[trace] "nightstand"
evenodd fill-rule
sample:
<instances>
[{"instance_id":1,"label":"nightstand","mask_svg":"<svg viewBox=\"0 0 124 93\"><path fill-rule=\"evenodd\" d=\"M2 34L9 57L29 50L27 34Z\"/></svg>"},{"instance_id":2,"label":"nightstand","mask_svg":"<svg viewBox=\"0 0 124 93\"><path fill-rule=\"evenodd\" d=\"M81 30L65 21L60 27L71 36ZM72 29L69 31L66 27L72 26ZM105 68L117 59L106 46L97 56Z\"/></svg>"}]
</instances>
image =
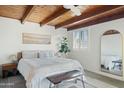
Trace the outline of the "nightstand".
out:
<instances>
[{"instance_id":1,"label":"nightstand","mask_svg":"<svg viewBox=\"0 0 124 93\"><path fill-rule=\"evenodd\" d=\"M2 67L2 77L5 78L9 76L13 76L17 75L18 71L17 70L17 63L6 63L8 64L3 64Z\"/></svg>"}]
</instances>

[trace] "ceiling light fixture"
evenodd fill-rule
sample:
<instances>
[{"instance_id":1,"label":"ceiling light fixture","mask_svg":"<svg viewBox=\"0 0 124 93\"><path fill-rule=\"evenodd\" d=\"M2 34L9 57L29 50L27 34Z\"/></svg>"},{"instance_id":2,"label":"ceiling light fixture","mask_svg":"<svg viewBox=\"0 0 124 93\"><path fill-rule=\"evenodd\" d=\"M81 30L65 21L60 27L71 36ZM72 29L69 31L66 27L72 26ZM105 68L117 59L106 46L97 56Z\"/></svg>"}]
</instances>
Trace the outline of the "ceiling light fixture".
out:
<instances>
[{"instance_id":1,"label":"ceiling light fixture","mask_svg":"<svg viewBox=\"0 0 124 93\"><path fill-rule=\"evenodd\" d=\"M64 5L62 6L66 9L70 9L72 12L73 13L72 16L80 16L81 15L81 11L85 10L86 8L86 6L84 5Z\"/></svg>"}]
</instances>

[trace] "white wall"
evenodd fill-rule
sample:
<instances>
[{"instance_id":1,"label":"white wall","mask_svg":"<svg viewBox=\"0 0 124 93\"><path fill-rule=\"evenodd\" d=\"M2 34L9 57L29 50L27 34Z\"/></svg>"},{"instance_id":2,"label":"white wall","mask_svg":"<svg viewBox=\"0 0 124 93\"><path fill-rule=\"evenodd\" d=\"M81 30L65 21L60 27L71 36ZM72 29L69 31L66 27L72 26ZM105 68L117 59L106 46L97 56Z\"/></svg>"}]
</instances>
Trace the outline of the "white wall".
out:
<instances>
[{"instance_id":1,"label":"white wall","mask_svg":"<svg viewBox=\"0 0 124 93\"><path fill-rule=\"evenodd\" d=\"M61 29L63 28L55 30L55 28L54 27L45 25L46 26L40 27L40 25L39 24L27 22L25 24L21 24L20 21L12 19L0 17L0 64L7 63L9 62L8 58L10 54L15 54L20 51L25 50L54 50L56 49L56 44L55 46L57 36L58 37L62 37L60 36L66 35L66 31L68 30L64 29ZM49 45L30 44L22 44L22 33L35 33L40 34L51 35L52 37L52 43Z\"/></svg>"},{"instance_id":2,"label":"white wall","mask_svg":"<svg viewBox=\"0 0 124 93\"><path fill-rule=\"evenodd\" d=\"M89 31L89 45L87 49L76 50L72 50L70 54L70 58L76 59L80 61L84 68L90 71L96 72L97 73L101 73L100 68L100 48L101 40L101 36L105 31L110 30L112 29L117 30L120 32L122 33L120 34L124 34L124 18L122 19L120 19L116 20L103 23L87 27L86 27ZM72 35L72 31L71 31L67 33L69 34L68 35L70 42L71 45L69 46L72 46L72 39L73 41Z\"/></svg>"}]
</instances>

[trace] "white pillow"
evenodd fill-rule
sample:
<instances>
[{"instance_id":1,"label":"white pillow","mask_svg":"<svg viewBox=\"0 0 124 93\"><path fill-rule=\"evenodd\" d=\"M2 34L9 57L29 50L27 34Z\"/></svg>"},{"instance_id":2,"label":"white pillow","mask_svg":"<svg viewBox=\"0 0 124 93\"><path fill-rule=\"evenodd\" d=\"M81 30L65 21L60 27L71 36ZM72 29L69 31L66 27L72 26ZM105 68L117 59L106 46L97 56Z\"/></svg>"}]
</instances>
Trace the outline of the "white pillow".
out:
<instances>
[{"instance_id":1,"label":"white pillow","mask_svg":"<svg viewBox=\"0 0 124 93\"><path fill-rule=\"evenodd\" d=\"M43 51L39 51L39 58L44 58L45 56L45 52Z\"/></svg>"},{"instance_id":2,"label":"white pillow","mask_svg":"<svg viewBox=\"0 0 124 93\"><path fill-rule=\"evenodd\" d=\"M55 55L53 51L49 51L49 57L54 57Z\"/></svg>"},{"instance_id":3,"label":"white pillow","mask_svg":"<svg viewBox=\"0 0 124 93\"><path fill-rule=\"evenodd\" d=\"M47 58L54 57L54 52L50 51L40 51L39 54L39 58Z\"/></svg>"},{"instance_id":4,"label":"white pillow","mask_svg":"<svg viewBox=\"0 0 124 93\"><path fill-rule=\"evenodd\" d=\"M38 51L23 51L22 54L22 58L28 59L37 58L38 58Z\"/></svg>"}]
</instances>

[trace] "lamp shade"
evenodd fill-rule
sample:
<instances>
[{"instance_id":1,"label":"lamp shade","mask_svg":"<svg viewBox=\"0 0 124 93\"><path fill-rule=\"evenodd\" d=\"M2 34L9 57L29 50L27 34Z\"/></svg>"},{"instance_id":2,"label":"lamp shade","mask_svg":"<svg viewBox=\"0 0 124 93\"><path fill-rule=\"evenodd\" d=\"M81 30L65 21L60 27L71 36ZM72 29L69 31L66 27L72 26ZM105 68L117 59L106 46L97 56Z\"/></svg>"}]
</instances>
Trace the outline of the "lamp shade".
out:
<instances>
[{"instance_id":1,"label":"lamp shade","mask_svg":"<svg viewBox=\"0 0 124 93\"><path fill-rule=\"evenodd\" d=\"M10 55L9 58L10 61L15 61L13 62L17 61L17 56L15 55Z\"/></svg>"}]
</instances>

